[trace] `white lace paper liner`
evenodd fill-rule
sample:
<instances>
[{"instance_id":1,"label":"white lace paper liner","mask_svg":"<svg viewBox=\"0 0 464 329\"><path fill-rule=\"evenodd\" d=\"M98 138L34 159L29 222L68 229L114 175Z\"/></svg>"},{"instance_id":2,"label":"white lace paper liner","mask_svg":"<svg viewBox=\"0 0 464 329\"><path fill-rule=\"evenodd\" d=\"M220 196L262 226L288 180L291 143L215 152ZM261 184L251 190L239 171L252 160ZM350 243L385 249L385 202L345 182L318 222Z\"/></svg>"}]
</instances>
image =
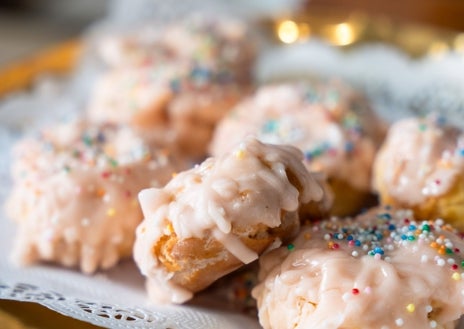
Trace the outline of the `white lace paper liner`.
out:
<instances>
[{"instance_id":1,"label":"white lace paper liner","mask_svg":"<svg viewBox=\"0 0 464 329\"><path fill-rule=\"evenodd\" d=\"M12 287L0 283L0 297L7 299L39 303L56 311L68 316L87 321L96 325L112 328L146 328L148 324L153 328L203 328L206 326L213 328L220 328L218 319L203 315L199 312L154 312L146 309L119 307L117 305L66 297L59 293L52 291L45 291L41 288L34 285L23 283L18 283ZM183 321L178 321L179 317Z\"/></svg>"},{"instance_id":2,"label":"white lace paper liner","mask_svg":"<svg viewBox=\"0 0 464 329\"><path fill-rule=\"evenodd\" d=\"M46 291L38 286L26 283L18 283L14 286L10 286L0 283L0 297L4 299L10 299L18 301L35 302L68 316L107 328L142 328L167 329L226 328L260 328L256 322L237 315L216 313L182 307L173 307L160 310L151 310L147 308L135 308L122 307L112 303L97 302L63 295L54 291Z\"/></svg>"}]
</instances>

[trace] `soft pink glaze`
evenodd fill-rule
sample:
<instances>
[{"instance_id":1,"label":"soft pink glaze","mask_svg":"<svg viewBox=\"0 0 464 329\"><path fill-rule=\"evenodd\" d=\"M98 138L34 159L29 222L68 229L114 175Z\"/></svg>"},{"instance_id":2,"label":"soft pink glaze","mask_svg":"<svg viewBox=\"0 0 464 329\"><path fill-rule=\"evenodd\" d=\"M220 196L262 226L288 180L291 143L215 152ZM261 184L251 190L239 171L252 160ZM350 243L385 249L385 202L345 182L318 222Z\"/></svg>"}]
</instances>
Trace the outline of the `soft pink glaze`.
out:
<instances>
[{"instance_id":1,"label":"soft pink glaze","mask_svg":"<svg viewBox=\"0 0 464 329\"><path fill-rule=\"evenodd\" d=\"M175 79L180 76L185 76L189 70L187 63L179 63L174 64L167 64L150 68L142 67L125 67L112 70L103 75L97 82L89 105L88 116L94 122L134 123L141 125L160 126L166 119L165 107L175 95L170 85L170 81Z\"/></svg>"},{"instance_id":2,"label":"soft pink glaze","mask_svg":"<svg viewBox=\"0 0 464 329\"><path fill-rule=\"evenodd\" d=\"M244 24L229 18L198 15L190 15L162 26L155 25L137 29L125 35L108 37L99 48L102 58L111 67L97 82L87 110L88 116L94 122L128 123L140 129L169 129L175 143L187 154L196 160L203 159L207 154L207 146L211 138L215 124L249 91L252 81L251 74L255 53L254 46L249 37L249 32Z\"/></svg>"},{"instance_id":3,"label":"soft pink glaze","mask_svg":"<svg viewBox=\"0 0 464 329\"><path fill-rule=\"evenodd\" d=\"M248 90L246 86L239 86L233 81L219 82L215 73L206 68L195 67L189 62L177 61L151 67L126 67L114 69L103 75L97 83L87 111L88 118L92 121L97 123L108 122L119 124L129 124L139 129L148 130L161 130L169 133L173 141L186 153L198 157L204 157L215 125L240 99L244 93Z\"/></svg>"},{"instance_id":4,"label":"soft pink glaze","mask_svg":"<svg viewBox=\"0 0 464 329\"><path fill-rule=\"evenodd\" d=\"M209 158L200 165L190 170L178 174L162 189L148 189L140 192L139 199L145 219L137 229L137 236L134 248L134 257L143 274L148 277L147 285L154 301L181 303L192 297L192 293L170 282L170 274L154 256L152 252L153 247L163 235L169 235L170 225L179 239L192 237L202 238L211 234L231 253L244 263L249 263L259 256L248 248L232 231L232 227L254 227L260 223L270 227L278 227L281 223L281 211L296 212L301 202L306 203L312 200L317 201L322 198L322 190L303 165L301 152L295 148L288 146L265 145L250 137L229 153L217 158ZM303 188L301 193L289 182L286 170L293 172Z\"/></svg>"},{"instance_id":5,"label":"soft pink glaze","mask_svg":"<svg viewBox=\"0 0 464 329\"><path fill-rule=\"evenodd\" d=\"M99 81L88 115L97 120L108 120L127 123L139 111L157 111L159 115L169 101L190 92L192 97L185 99L190 103L198 103L196 107L205 108L201 104L215 98L206 94L221 94L221 88L229 88L235 84L248 86L251 81L251 65L254 57L253 44L249 42L247 29L241 22L230 19L208 17L201 15L192 15L184 19L176 21L165 26L148 26L137 30L130 34L122 36L112 36L105 39L99 49L104 60L114 68ZM218 118L213 105L208 105L208 115L200 115L199 121L204 120L216 122ZM188 111L193 107L178 104L175 112ZM224 115L219 108L220 117Z\"/></svg>"},{"instance_id":6,"label":"soft pink glaze","mask_svg":"<svg viewBox=\"0 0 464 329\"><path fill-rule=\"evenodd\" d=\"M18 224L18 230L14 251L15 260L25 265L39 260L52 261L68 266L80 266L82 271L88 273L93 272L98 268L107 268L114 265L119 259L130 255L134 239L135 228L143 218L136 198L139 190L152 186L161 186L169 180L174 170L186 168L179 158L175 158L165 150L148 145L130 129L108 125L90 125L83 120L45 130L39 138L23 140L16 148L16 159L12 168L14 180L14 186L7 204L7 211Z\"/></svg>"},{"instance_id":7,"label":"soft pink glaze","mask_svg":"<svg viewBox=\"0 0 464 329\"><path fill-rule=\"evenodd\" d=\"M250 33L245 24L229 17L215 17L198 14L194 14L161 26L157 24L145 26L126 34L106 36L101 40L98 50L103 60L112 67L128 67L160 65L167 60L197 62L211 68L232 74L233 79L248 83L250 78L250 66L254 58L255 46L250 40Z\"/></svg>"},{"instance_id":8,"label":"soft pink glaze","mask_svg":"<svg viewBox=\"0 0 464 329\"><path fill-rule=\"evenodd\" d=\"M393 124L389 131L385 142L378 154L375 163L374 188L406 204L413 206L421 203L431 196L439 196L445 194L453 185L456 179L464 174L464 134L459 129L443 123L441 119L434 116L423 118L417 118L405 119Z\"/></svg>"},{"instance_id":9,"label":"soft pink glaze","mask_svg":"<svg viewBox=\"0 0 464 329\"><path fill-rule=\"evenodd\" d=\"M375 151L383 132L383 126L366 104L358 95L344 85L333 82L324 85L297 83L266 86L260 88L254 96L237 105L233 111L219 123L210 147L211 154L217 155L227 152L237 141L248 135L253 135L263 142L294 145L305 153L305 163L309 170L325 172L329 178L334 177L344 181L357 188L366 191L370 189L370 173Z\"/></svg>"},{"instance_id":10,"label":"soft pink glaze","mask_svg":"<svg viewBox=\"0 0 464 329\"><path fill-rule=\"evenodd\" d=\"M303 230L292 245L274 250L260 259L260 283L252 292L258 303L260 322L264 328L293 329L307 328L322 329L345 329L444 328L451 329L464 311L464 272L461 264L463 260L464 242L449 225L444 225L443 221L415 222L411 210L391 211L379 208L357 218L344 220L334 219L315 224ZM360 245L356 247L357 239Z\"/></svg>"}]
</instances>

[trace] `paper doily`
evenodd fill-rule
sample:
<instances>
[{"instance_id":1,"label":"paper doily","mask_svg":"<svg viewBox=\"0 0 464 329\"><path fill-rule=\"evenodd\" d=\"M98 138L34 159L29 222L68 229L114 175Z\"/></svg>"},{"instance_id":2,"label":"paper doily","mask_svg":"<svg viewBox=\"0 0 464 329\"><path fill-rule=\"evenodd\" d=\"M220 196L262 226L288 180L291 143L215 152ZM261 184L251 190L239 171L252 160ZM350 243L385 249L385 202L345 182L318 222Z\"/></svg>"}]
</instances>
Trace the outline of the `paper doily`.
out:
<instances>
[{"instance_id":1,"label":"paper doily","mask_svg":"<svg viewBox=\"0 0 464 329\"><path fill-rule=\"evenodd\" d=\"M256 322L236 315L215 313L192 309L178 307L174 309L152 310L141 308L130 308L108 303L90 301L73 297L69 297L63 294L52 291L47 291L38 286L25 283L16 283L13 287L0 283L0 298L39 303L62 314L103 327L112 328L138 328L169 329L222 328L260 328Z\"/></svg>"}]
</instances>

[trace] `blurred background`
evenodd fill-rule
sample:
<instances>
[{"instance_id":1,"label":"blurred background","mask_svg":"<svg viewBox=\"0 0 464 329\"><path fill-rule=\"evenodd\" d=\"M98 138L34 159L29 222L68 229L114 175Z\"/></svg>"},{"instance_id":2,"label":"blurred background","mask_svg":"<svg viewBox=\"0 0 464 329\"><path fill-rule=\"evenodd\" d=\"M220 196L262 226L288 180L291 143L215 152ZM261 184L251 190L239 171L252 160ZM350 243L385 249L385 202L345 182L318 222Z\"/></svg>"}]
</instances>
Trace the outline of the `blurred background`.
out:
<instances>
[{"instance_id":1,"label":"blurred background","mask_svg":"<svg viewBox=\"0 0 464 329\"><path fill-rule=\"evenodd\" d=\"M107 4L107 0L81 0L77 1L67 0L0 0L0 66L15 60L23 58L62 41L78 36L88 25L102 17L105 12Z\"/></svg>"},{"instance_id":2,"label":"blurred background","mask_svg":"<svg viewBox=\"0 0 464 329\"><path fill-rule=\"evenodd\" d=\"M414 55L421 54L428 50L437 39L449 44L434 45L435 49L453 45L454 40L447 40L447 32L464 31L464 0L405 0L401 1L367 0L304 0L303 5L304 10L300 11L296 19L298 27L296 38L293 24L284 25L284 32L290 33L283 42L292 42L316 35L321 36L338 45L344 45L361 41L378 40L396 43ZM108 0L0 0L0 66L22 58L54 44L76 37L90 24L102 18L112 1ZM343 40L335 40L337 33L342 35ZM394 34L399 25L403 32ZM403 29L405 24L410 28L406 31Z\"/></svg>"},{"instance_id":3,"label":"blurred background","mask_svg":"<svg viewBox=\"0 0 464 329\"><path fill-rule=\"evenodd\" d=\"M367 14L374 15L380 17L389 17L403 22L428 24L433 27L446 28L458 30L464 30L464 2L460 0L405 0L401 1L395 0L388 1L376 0L312 0L307 2L307 9L318 9L327 10L336 9L342 11L362 10Z\"/></svg>"}]
</instances>

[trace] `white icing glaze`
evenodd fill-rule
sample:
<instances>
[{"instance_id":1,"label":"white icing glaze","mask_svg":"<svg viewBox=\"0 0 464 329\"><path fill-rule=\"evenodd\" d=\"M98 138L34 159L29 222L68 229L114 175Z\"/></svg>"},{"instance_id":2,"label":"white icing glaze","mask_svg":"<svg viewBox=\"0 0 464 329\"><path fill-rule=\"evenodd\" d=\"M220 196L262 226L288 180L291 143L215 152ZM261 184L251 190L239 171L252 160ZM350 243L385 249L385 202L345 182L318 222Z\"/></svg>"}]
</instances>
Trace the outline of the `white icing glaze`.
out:
<instances>
[{"instance_id":1,"label":"white icing glaze","mask_svg":"<svg viewBox=\"0 0 464 329\"><path fill-rule=\"evenodd\" d=\"M370 172L377 144L382 134L383 126L366 104L359 100L357 95L345 86L333 82L326 85L312 85L303 83L274 85L261 87L254 96L237 105L233 111L218 124L210 149L213 155L218 155L228 151L237 141L250 134L255 136L263 142L279 144L290 144L299 148L305 153L305 163L309 170L325 172L329 178L336 177L365 192L370 189Z\"/></svg>"},{"instance_id":2,"label":"white icing glaze","mask_svg":"<svg viewBox=\"0 0 464 329\"><path fill-rule=\"evenodd\" d=\"M18 263L27 264L40 260L53 261L68 266L80 266L82 271L88 273L93 272L98 268L107 268L114 265L120 258L131 254L135 228L143 218L136 197L141 189L152 186L160 186L170 180L172 172L185 167L179 157L173 165L173 157L165 150L149 146L129 129L110 125L90 125L83 120L45 130L39 138L22 140L16 149L16 157L12 170L14 181L14 186L7 204L7 212L18 223L18 231L13 256Z\"/></svg>"},{"instance_id":3,"label":"white icing glaze","mask_svg":"<svg viewBox=\"0 0 464 329\"><path fill-rule=\"evenodd\" d=\"M444 225L443 221L415 222L411 211L391 211L380 208L354 219L331 219L305 228L290 247L282 247L263 256L260 260L260 283L252 292L258 302L260 322L265 329L274 328L284 329L315 328L373 329L384 328L429 328L433 320L437 328L453 328L456 321L464 311L464 287L462 262L463 258L464 242L449 225Z\"/></svg>"},{"instance_id":4,"label":"white icing glaze","mask_svg":"<svg viewBox=\"0 0 464 329\"><path fill-rule=\"evenodd\" d=\"M145 219L137 229L137 236L134 248L134 257L143 274L150 278L149 284L164 286L169 279L169 274L153 255L152 250L162 236L171 234L166 226L171 225L173 230L180 240L192 237L202 238L211 234L231 253L244 263L248 263L257 258L257 254L245 245L231 228L251 229L261 224L271 228L278 227L281 223L281 211L296 212L300 203L306 203L312 200L317 201L321 199L323 191L307 171L302 162L302 155L299 150L290 146L277 146L263 144L251 138L246 140L232 152L217 158L210 158L194 168L178 174L162 189L148 189L140 192L139 199ZM301 192L289 181L286 170L292 171L302 187ZM160 294L151 296L154 300L178 302L173 296ZM159 288L153 288L160 293Z\"/></svg>"},{"instance_id":5,"label":"white icing glaze","mask_svg":"<svg viewBox=\"0 0 464 329\"><path fill-rule=\"evenodd\" d=\"M464 135L460 130L442 122L441 118L434 116L423 118L412 118L399 121L391 126L384 144L376 157L374 168L375 172L374 188L410 206L421 204L430 196L439 196L444 194L453 186L455 179L464 173Z\"/></svg>"}]
</instances>

